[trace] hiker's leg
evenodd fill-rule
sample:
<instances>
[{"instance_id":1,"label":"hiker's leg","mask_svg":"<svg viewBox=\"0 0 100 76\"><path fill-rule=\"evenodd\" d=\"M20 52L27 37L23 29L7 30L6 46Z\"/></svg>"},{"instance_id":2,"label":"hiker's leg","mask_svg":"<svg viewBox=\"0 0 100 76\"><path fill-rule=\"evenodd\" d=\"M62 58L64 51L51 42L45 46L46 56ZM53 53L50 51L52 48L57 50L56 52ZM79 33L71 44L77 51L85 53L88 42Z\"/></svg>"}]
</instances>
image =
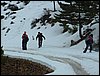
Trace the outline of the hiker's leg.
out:
<instances>
[{"instance_id":1,"label":"hiker's leg","mask_svg":"<svg viewBox=\"0 0 100 76\"><path fill-rule=\"evenodd\" d=\"M90 46L90 53L92 50L92 43Z\"/></svg>"},{"instance_id":2,"label":"hiker's leg","mask_svg":"<svg viewBox=\"0 0 100 76\"><path fill-rule=\"evenodd\" d=\"M87 50L89 45L88 42L89 41L84 42L86 43L86 47L84 51L82 52L85 53L86 53Z\"/></svg>"},{"instance_id":3,"label":"hiker's leg","mask_svg":"<svg viewBox=\"0 0 100 76\"><path fill-rule=\"evenodd\" d=\"M38 42L38 48L42 47L41 46L40 39Z\"/></svg>"},{"instance_id":4,"label":"hiker's leg","mask_svg":"<svg viewBox=\"0 0 100 76\"><path fill-rule=\"evenodd\" d=\"M26 49L25 48L24 45L24 41L22 41L22 50Z\"/></svg>"},{"instance_id":5,"label":"hiker's leg","mask_svg":"<svg viewBox=\"0 0 100 76\"><path fill-rule=\"evenodd\" d=\"M25 43L25 50L27 50L27 43Z\"/></svg>"},{"instance_id":6,"label":"hiker's leg","mask_svg":"<svg viewBox=\"0 0 100 76\"><path fill-rule=\"evenodd\" d=\"M42 47L42 39L40 42L40 46Z\"/></svg>"},{"instance_id":7,"label":"hiker's leg","mask_svg":"<svg viewBox=\"0 0 100 76\"><path fill-rule=\"evenodd\" d=\"M88 48L88 45L86 45L86 47L84 51L83 52L83 53L87 53L86 52Z\"/></svg>"}]
</instances>

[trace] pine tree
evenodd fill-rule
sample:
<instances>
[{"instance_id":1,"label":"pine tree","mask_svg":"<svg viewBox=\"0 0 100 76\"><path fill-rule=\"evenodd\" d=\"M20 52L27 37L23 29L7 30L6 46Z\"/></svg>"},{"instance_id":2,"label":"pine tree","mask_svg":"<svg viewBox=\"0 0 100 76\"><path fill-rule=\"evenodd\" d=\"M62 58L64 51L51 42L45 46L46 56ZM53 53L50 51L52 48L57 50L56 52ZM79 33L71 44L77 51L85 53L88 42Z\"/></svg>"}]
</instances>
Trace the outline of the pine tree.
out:
<instances>
[{"instance_id":1,"label":"pine tree","mask_svg":"<svg viewBox=\"0 0 100 76\"><path fill-rule=\"evenodd\" d=\"M59 4L61 9L63 10L58 12L60 12L60 14L55 14L55 18L56 18L58 22L62 23L64 26L65 28L65 24L68 25L66 24L71 24L75 26L76 25L81 25L81 29L82 27L82 25L88 25L93 19L95 15L99 13L99 1L65 1L65 4L60 2L57 3Z\"/></svg>"}]
</instances>

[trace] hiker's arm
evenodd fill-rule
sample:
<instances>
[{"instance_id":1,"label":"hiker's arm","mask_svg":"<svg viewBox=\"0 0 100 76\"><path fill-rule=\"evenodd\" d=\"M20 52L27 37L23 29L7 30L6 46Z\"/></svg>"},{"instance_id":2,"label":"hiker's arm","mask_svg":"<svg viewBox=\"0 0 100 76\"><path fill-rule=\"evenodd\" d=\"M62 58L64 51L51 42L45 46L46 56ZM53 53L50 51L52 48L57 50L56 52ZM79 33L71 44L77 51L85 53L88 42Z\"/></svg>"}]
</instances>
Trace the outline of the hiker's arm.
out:
<instances>
[{"instance_id":1,"label":"hiker's arm","mask_svg":"<svg viewBox=\"0 0 100 76\"><path fill-rule=\"evenodd\" d=\"M44 40L46 39L43 35L41 36L45 39Z\"/></svg>"},{"instance_id":2,"label":"hiker's arm","mask_svg":"<svg viewBox=\"0 0 100 76\"><path fill-rule=\"evenodd\" d=\"M37 41L38 36L37 34L36 39Z\"/></svg>"}]
</instances>

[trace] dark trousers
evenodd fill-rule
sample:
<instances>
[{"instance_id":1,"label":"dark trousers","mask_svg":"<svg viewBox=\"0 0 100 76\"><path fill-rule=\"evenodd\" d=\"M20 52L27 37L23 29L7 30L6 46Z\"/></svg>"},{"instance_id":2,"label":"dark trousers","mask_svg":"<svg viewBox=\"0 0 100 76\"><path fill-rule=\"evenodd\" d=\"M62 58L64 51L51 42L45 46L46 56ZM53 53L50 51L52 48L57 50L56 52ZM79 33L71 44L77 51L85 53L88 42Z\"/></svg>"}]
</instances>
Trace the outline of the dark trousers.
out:
<instances>
[{"instance_id":1,"label":"dark trousers","mask_svg":"<svg viewBox=\"0 0 100 76\"><path fill-rule=\"evenodd\" d=\"M86 43L86 47L84 51L83 52L83 53L87 53L86 52L89 46L90 48L90 53L92 49L92 43L91 43L88 41L84 42Z\"/></svg>"},{"instance_id":2,"label":"dark trousers","mask_svg":"<svg viewBox=\"0 0 100 76\"><path fill-rule=\"evenodd\" d=\"M22 48L23 50L27 50L27 42L23 41L22 42Z\"/></svg>"},{"instance_id":3,"label":"dark trousers","mask_svg":"<svg viewBox=\"0 0 100 76\"><path fill-rule=\"evenodd\" d=\"M42 40L39 40L38 43L38 48L42 47Z\"/></svg>"}]
</instances>

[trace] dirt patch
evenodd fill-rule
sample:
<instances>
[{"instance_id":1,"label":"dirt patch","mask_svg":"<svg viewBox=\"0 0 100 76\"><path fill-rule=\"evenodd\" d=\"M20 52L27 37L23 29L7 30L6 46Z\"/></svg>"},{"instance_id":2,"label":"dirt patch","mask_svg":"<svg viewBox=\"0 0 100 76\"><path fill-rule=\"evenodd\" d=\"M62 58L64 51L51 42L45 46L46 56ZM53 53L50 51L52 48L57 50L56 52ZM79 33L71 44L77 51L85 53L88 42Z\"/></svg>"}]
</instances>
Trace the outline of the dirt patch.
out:
<instances>
[{"instance_id":1,"label":"dirt patch","mask_svg":"<svg viewBox=\"0 0 100 76\"><path fill-rule=\"evenodd\" d=\"M53 72L53 70L49 68L44 65L42 65L39 63L33 62L28 60L17 58L11 58L6 56L2 56L1 59L1 75L42 75L47 74Z\"/></svg>"}]
</instances>

